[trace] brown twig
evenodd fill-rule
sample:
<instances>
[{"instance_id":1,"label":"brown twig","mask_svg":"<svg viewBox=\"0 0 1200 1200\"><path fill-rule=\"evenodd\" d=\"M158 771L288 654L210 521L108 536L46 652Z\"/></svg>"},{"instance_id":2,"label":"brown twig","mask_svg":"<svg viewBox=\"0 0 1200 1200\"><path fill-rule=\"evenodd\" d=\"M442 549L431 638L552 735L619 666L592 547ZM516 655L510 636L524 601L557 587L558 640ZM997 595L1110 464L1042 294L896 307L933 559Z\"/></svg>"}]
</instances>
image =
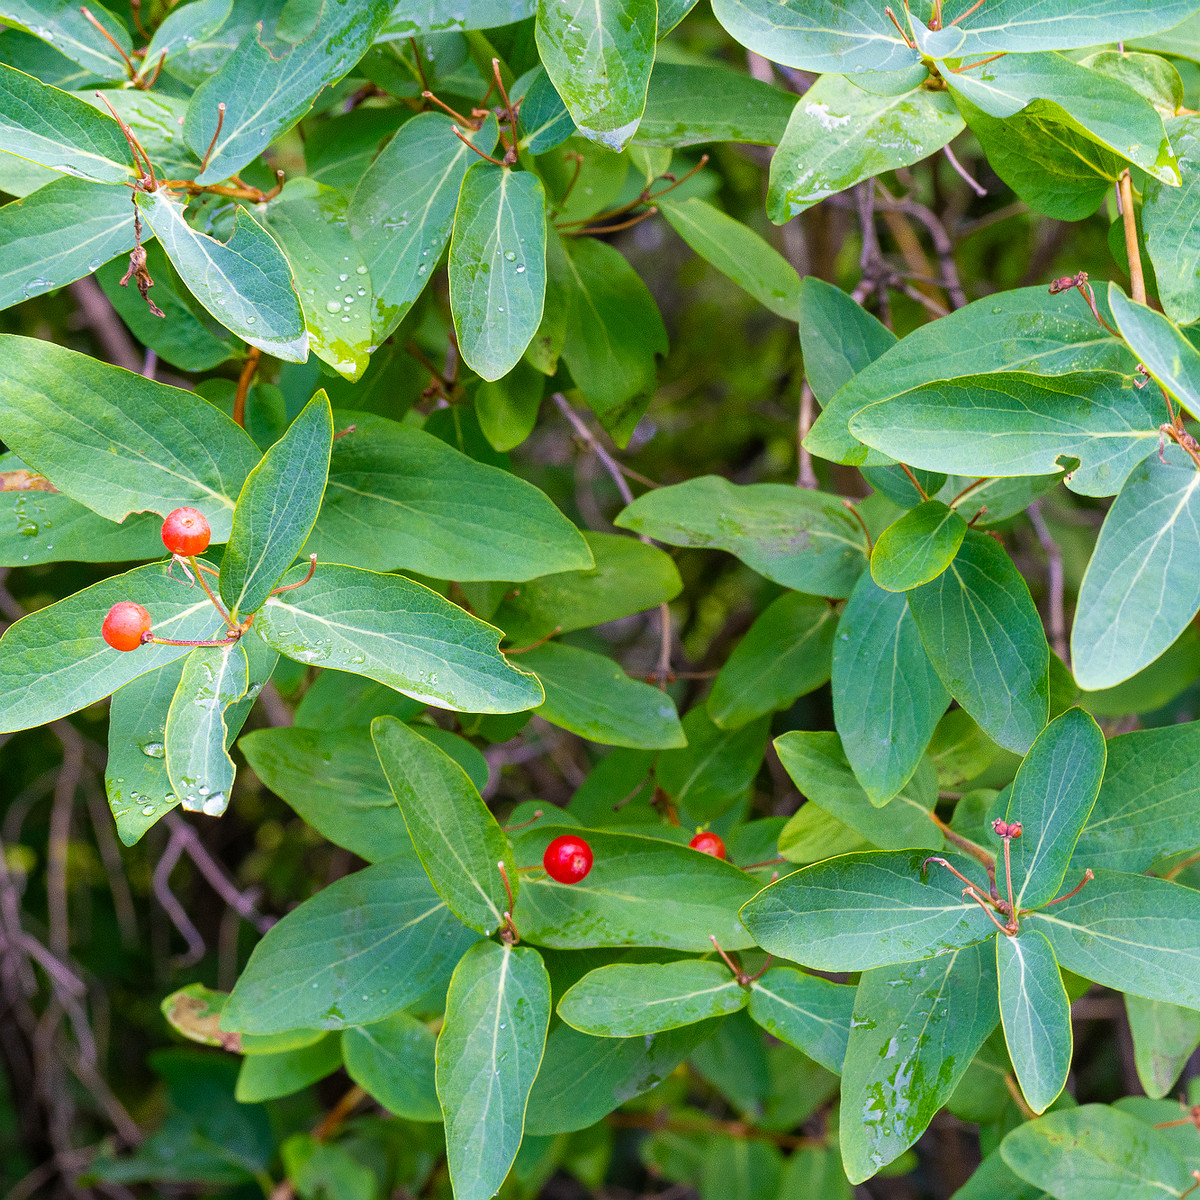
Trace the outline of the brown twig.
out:
<instances>
[{"instance_id":1,"label":"brown twig","mask_svg":"<svg viewBox=\"0 0 1200 1200\"><path fill-rule=\"evenodd\" d=\"M226 105L224 101L217 104L217 126L202 160L199 174L206 170L215 148L222 129L226 111Z\"/></svg>"},{"instance_id":2,"label":"brown twig","mask_svg":"<svg viewBox=\"0 0 1200 1200\"><path fill-rule=\"evenodd\" d=\"M309 557L309 567L307 572L303 579L295 583L282 586L272 590L268 595L275 596L302 587L312 579L315 572L315 568L317 563L317 555L313 552Z\"/></svg>"},{"instance_id":3,"label":"brown twig","mask_svg":"<svg viewBox=\"0 0 1200 1200\"><path fill-rule=\"evenodd\" d=\"M1130 170L1126 169L1121 174L1118 181L1120 195L1125 243L1129 265L1132 299L1139 304L1146 304L1146 294L1137 229Z\"/></svg>"},{"instance_id":4,"label":"brown twig","mask_svg":"<svg viewBox=\"0 0 1200 1200\"><path fill-rule=\"evenodd\" d=\"M812 456L803 444L813 423L814 417L815 396L806 378L801 385L797 432L798 466L797 486L809 489L818 489L819 483L814 470Z\"/></svg>"},{"instance_id":5,"label":"brown twig","mask_svg":"<svg viewBox=\"0 0 1200 1200\"><path fill-rule=\"evenodd\" d=\"M127 53L93 14L84 5L79 11L101 34L116 51L124 63L132 80L136 74L136 67Z\"/></svg>"},{"instance_id":6,"label":"brown twig","mask_svg":"<svg viewBox=\"0 0 1200 1200\"><path fill-rule=\"evenodd\" d=\"M1064 609L1065 583L1061 549L1052 534L1041 512L1041 500L1036 500L1026 510L1038 541L1047 555L1048 566L1049 616L1049 629L1051 645L1060 659L1069 665Z\"/></svg>"},{"instance_id":7,"label":"brown twig","mask_svg":"<svg viewBox=\"0 0 1200 1200\"><path fill-rule=\"evenodd\" d=\"M244 428L245 424L245 412L248 394L252 380L257 370L261 356L261 350L257 347L251 347L239 377L233 406L232 417L235 423Z\"/></svg>"}]
</instances>

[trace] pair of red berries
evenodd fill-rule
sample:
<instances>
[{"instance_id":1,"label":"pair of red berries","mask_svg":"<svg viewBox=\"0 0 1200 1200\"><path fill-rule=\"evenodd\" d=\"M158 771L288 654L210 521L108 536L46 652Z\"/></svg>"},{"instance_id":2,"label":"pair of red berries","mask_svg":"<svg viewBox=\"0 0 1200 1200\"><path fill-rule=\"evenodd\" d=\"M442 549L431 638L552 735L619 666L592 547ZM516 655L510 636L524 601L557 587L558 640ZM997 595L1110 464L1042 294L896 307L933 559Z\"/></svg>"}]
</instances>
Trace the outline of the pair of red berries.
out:
<instances>
[{"instance_id":1,"label":"pair of red berries","mask_svg":"<svg viewBox=\"0 0 1200 1200\"><path fill-rule=\"evenodd\" d=\"M543 857L543 865L550 877L563 884L576 884L587 876L593 864L593 853L588 843L582 838L575 835L561 835L549 842ZM726 856L725 845L717 834L705 831L696 834L689 842L690 848L723 860Z\"/></svg>"},{"instance_id":2,"label":"pair of red berries","mask_svg":"<svg viewBox=\"0 0 1200 1200\"><path fill-rule=\"evenodd\" d=\"M172 511L164 521L161 536L166 549L176 556L189 558L201 553L208 547L211 537L211 529L205 516L195 508L183 507ZM151 616L144 607L132 601L122 601L111 607L102 624L102 635L107 644L120 651L133 651L146 641L151 629Z\"/></svg>"}]
</instances>

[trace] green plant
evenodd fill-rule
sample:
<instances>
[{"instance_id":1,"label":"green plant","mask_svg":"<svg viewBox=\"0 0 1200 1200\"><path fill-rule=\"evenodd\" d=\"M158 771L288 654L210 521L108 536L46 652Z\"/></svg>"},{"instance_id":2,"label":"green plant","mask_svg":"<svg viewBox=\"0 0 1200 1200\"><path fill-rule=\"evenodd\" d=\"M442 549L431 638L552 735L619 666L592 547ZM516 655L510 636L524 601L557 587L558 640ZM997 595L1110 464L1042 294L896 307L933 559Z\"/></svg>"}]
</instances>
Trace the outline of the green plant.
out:
<instances>
[{"instance_id":1,"label":"green plant","mask_svg":"<svg viewBox=\"0 0 1200 1200\"><path fill-rule=\"evenodd\" d=\"M842 1200L882 1172L919 1197L1183 1198L1200 1186L1200 633L1200 0L911 0L899 11L873 0L633 0L629 3L142 0L112 6L0 1L0 307L0 609L0 747L13 798L0 829L0 991L16 1032L0 1045L13 1097L13 1197L52 1185L356 1200L397 1194L507 1200L616 1186L695 1188L705 1200ZM122 1045L189 1039L143 1063L96 1045L114 991ZM183 856L225 907L171 891ZM42 838L25 821L45 790L56 796ZM89 802L93 839L71 834L77 796ZM122 850L95 811L100 775Z\"/></svg>"}]
</instances>

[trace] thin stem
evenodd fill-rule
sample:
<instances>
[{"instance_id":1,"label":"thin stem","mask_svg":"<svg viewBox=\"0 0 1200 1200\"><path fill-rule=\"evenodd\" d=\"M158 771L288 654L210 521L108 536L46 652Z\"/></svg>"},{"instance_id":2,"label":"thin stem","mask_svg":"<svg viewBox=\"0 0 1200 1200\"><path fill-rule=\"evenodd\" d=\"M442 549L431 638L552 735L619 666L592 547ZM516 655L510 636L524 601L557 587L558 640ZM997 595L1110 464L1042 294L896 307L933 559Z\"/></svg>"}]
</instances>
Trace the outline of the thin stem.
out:
<instances>
[{"instance_id":1,"label":"thin stem","mask_svg":"<svg viewBox=\"0 0 1200 1200\"><path fill-rule=\"evenodd\" d=\"M157 186L152 165L145 150L136 136L128 125L121 117L105 95L97 90L94 94L103 102L119 125L129 145L135 168L141 178L149 180L153 188Z\"/></svg>"},{"instance_id":2,"label":"thin stem","mask_svg":"<svg viewBox=\"0 0 1200 1200\"><path fill-rule=\"evenodd\" d=\"M815 396L806 378L802 383L801 388L797 433L798 467L797 486L809 489L817 489L819 485L813 466L812 455L805 447L804 443L814 419Z\"/></svg>"},{"instance_id":3,"label":"thin stem","mask_svg":"<svg viewBox=\"0 0 1200 1200\"><path fill-rule=\"evenodd\" d=\"M157 81L161 73L165 61L166 51L164 50L161 54L152 74L148 79L141 77L137 80L137 86L144 90L148 90L152 88Z\"/></svg>"},{"instance_id":4,"label":"thin stem","mask_svg":"<svg viewBox=\"0 0 1200 1200\"><path fill-rule=\"evenodd\" d=\"M503 83L500 68L500 59L493 57L492 62L494 81L502 100L508 116L510 144L507 148L505 159L515 162L517 157L518 122L517 113Z\"/></svg>"},{"instance_id":5,"label":"thin stem","mask_svg":"<svg viewBox=\"0 0 1200 1200\"><path fill-rule=\"evenodd\" d=\"M201 174L206 169L213 153L222 129L226 110L226 105L223 101L217 104L217 125L209 145L202 160L201 167Z\"/></svg>"},{"instance_id":6,"label":"thin stem","mask_svg":"<svg viewBox=\"0 0 1200 1200\"><path fill-rule=\"evenodd\" d=\"M747 984L755 982L764 976L770 967L774 956L769 953L761 969L752 976L747 976Z\"/></svg>"},{"instance_id":7,"label":"thin stem","mask_svg":"<svg viewBox=\"0 0 1200 1200\"><path fill-rule=\"evenodd\" d=\"M503 914L504 926L500 933L501 940L510 945L514 945L521 940L513 919L513 912L515 905L513 894L505 863L501 860L497 864L506 892L508 903L508 910Z\"/></svg>"},{"instance_id":8,"label":"thin stem","mask_svg":"<svg viewBox=\"0 0 1200 1200\"><path fill-rule=\"evenodd\" d=\"M79 11L101 34L117 52L128 70L130 79L134 78L136 71L136 67L127 53L90 11L85 7L81 7Z\"/></svg>"},{"instance_id":9,"label":"thin stem","mask_svg":"<svg viewBox=\"0 0 1200 1200\"><path fill-rule=\"evenodd\" d=\"M554 402L588 449L594 453L611 477L625 505L632 504L634 497L626 481L620 465L597 439L582 419L574 410L561 392L556 392L551 395Z\"/></svg>"},{"instance_id":10,"label":"thin stem","mask_svg":"<svg viewBox=\"0 0 1200 1200\"><path fill-rule=\"evenodd\" d=\"M659 212L657 207L653 206L644 211L616 224L600 226L586 226L582 228L568 230L564 229L570 236L598 236L625 230L638 224Z\"/></svg>"},{"instance_id":11,"label":"thin stem","mask_svg":"<svg viewBox=\"0 0 1200 1200\"><path fill-rule=\"evenodd\" d=\"M950 502L948 506L953 509L971 492L987 482L989 477L980 477L960 491Z\"/></svg>"},{"instance_id":12,"label":"thin stem","mask_svg":"<svg viewBox=\"0 0 1200 1200\"><path fill-rule=\"evenodd\" d=\"M561 224L558 228L567 229L577 225L585 225L590 221L596 219L607 219L624 214L641 204L652 203L679 187L703 168L709 160L709 154L703 154L694 167L679 178L667 174L661 177L672 181L669 186L653 194L648 187L632 200L617 208L593 217L582 218Z\"/></svg>"},{"instance_id":13,"label":"thin stem","mask_svg":"<svg viewBox=\"0 0 1200 1200\"><path fill-rule=\"evenodd\" d=\"M245 428L245 412L249 389L254 376L257 370L261 356L261 350L257 347L251 347L239 377L233 407L232 418L237 425Z\"/></svg>"},{"instance_id":14,"label":"thin stem","mask_svg":"<svg viewBox=\"0 0 1200 1200\"><path fill-rule=\"evenodd\" d=\"M925 490L906 463L899 462L899 465L906 474L923 501L928 501L929 497Z\"/></svg>"},{"instance_id":15,"label":"thin stem","mask_svg":"<svg viewBox=\"0 0 1200 1200\"><path fill-rule=\"evenodd\" d=\"M657 684L661 690L666 691L667 685L673 678L671 667L671 650L672 644L670 607L668 603L664 602L659 605L660 640L659 654L656 672Z\"/></svg>"},{"instance_id":16,"label":"thin stem","mask_svg":"<svg viewBox=\"0 0 1200 1200\"><path fill-rule=\"evenodd\" d=\"M221 639L183 640L163 638L149 632L143 635L142 640L143 644L157 644L190 647L213 647L230 645L238 641L241 635L240 631L231 630L231 634L236 632L236 636L229 636Z\"/></svg>"},{"instance_id":17,"label":"thin stem","mask_svg":"<svg viewBox=\"0 0 1200 1200\"><path fill-rule=\"evenodd\" d=\"M1005 52L999 52L970 64L963 65L958 68L951 68L952 73L962 73L984 65L1004 56Z\"/></svg>"},{"instance_id":18,"label":"thin stem","mask_svg":"<svg viewBox=\"0 0 1200 1200\"><path fill-rule=\"evenodd\" d=\"M1028 507L1027 512L1036 536L1048 559L1049 611L1049 628L1051 644L1055 652L1064 663L1068 662L1068 649L1065 625L1065 582L1061 549L1052 534L1041 512L1041 501L1036 501Z\"/></svg>"},{"instance_id":19,"label":"thin stem","mask_svg":"<svg viewBox=\"0 0 1200 1200\"><path fill-rule=\"evenodd\" d=\"M425 73L421 58L420 48L415 37L411 37L408 39L412 49L415 67L422 90L423 95L429 90L429 83Z\"/></svg>"},{"instance_id":20,"label":"thin stem","mask_svg":"<svg viewBox=\"0 0 1200 1200\"><path fill-rule=\"evenodd\" d=\"M861 515L851 500L847 499L843 499L842 504L853 516L861 528L866 539L868 559L873 552L873 545L870 533Z\"/></svg>"},{"instance_id":21,"label":"thin stem","mask_svg":"<svg viewBox=\"0 0 1200 1200\"><path fill-rule=\"evenodd\" d=\"M467 138L457 126L452 126L452 130L456 137L477 154L487 161L499 167L504 167L505 163L482 151Z\"/></svg>"},{"instance_id":22,"label":"thin stem","mask_svg":"<svg viewBox=\"0 0 1200 1200\"><path fill-rule=\"evenodd\" d=\"M529 820L515 825L503 826L504 833L511 833L525 828L533 824L544 815L544 810L538 808Z\"/></svg>"},{"instance_id":23,"label":"thin stem","mask_svg":"<svg viewBox=\"0 0 1200 1200\"><path fill-rule=\"evenodd\" d=\"M503 653L507 656L524 654L537 648L549 641L558 634L562 632L562 628L559 624L550 632L534 642L519 648L503 650Z\"/></svg>"},{"instance_id":24,"label":"thin stem","mask_svg":"<svg viewBox=\"0 0 1200 1200\"><path fill-rule=\"evenodd\" d=\"M1132 298L1136 303L1146 304L1146 293L1137 232L1130 172L1127 168L1120 176L1119 181L1123 224L1130 276Z\"/></svg>"},{"instance_id":25,"label":"thin stem","mask_svg":"<svg viewBox=\"0 0 1200 1200\"><path fill-rule=\"evenodd\" d=\"M982 909L999 931L1011 937L1013 932L1007 925L1000 923L989 904L985 903L979 892L972 886L962 890L964 898L969 895Z\"/></svg>"},{"instance_id":26,"label":"thin stem","mask_svg":"<svg viewBox=\"0 0 1200 1200\"><path fill-rule=\"evenodd\" d=\"M304 578L296 583L279 587L271 591L268 595L275 596L302 587L311 580L314 574L317 561L317 556L315 552L309 555L309 568Z\"/></svg>"},{"instance_id":27,"label":"thin stem","mask_svg":"<svg viewBox=\"0 0 1200 1200\"><path fill-rule=\"evenodd\" d=\"M987 868L990 877L994 878L995 861L992 855L983 847L969 840L954 830L931 810L929 817L942 833L945 838L965 853L973 857Z\"/></svg>"},{"instance_id":28,"label":"thin stem","mask_svg":"<svg viewBox=\"0 0 1200 1200\"><path fill-rule=\"evenodd\" d=\"M744 973L738 965L734 963L726 952L722 949L714 935L709 934L709 939L717 952L721 958L739 982L745 977Z\"/></svg>"},{"instance_id":29,"label":"thin stem","mask_svg":"<svg viewBox=\"0 0 1200 1200\"><path fill-rule=\"evenodd\" d=\"M1073 897L1077 894L1085 887L1087 883L1094 879L1094 874L1091 868L1087 868L1084 872L1083 877L1078 885L1071 891L1041 906L1042 909L1050 907L1054 905L1065 901Z\"/></svg>"},{"instance_id":30,"label":"thin stem","mask_svg":"<svg viewBox=\"0 0 1200 1200\"><path fill-rule=\"evenodd\" d=\"M910 48L916 47L900 24L893 10L889 6L884 9L885 14L891 21L899 33L906 46Z\"/></svg>"},{"instance_id":31,"label":"thin stem","mask_svg":"<svg viewBox=\"0 0 1200 1200\"><path fill-rule=\"evenodd\" d=\"M1038 1116L1027 1103L1014 1076L1010 1073L1006 1073L1004 1077L1005 1084L1015 1104L1026 1119L1034 1119Z\"/></svg>"},{"instance_id":32,"label":"thin stem","mask_svg":"<svg viewBox=\"0 0 1200 1200\"><path fill-rule=\"evenodd\" d=\"M431 102L439 107L461 125L470 128L476 128L475 124L470 119L463 116L455 110L448 106L435 95L431 91L425 90L421 94L424 99Z\"/></svg>"},{"instance_id":33,"label":"thin stem","mask_svg":"<svg viewBox=\"0 0 1200 1200\"><path fill-rule=\"evenodd\" d=\"M947 869L960 880L965 883L973 898L981 901L985 899L974 883L945 859L939 856L929 856L922 863L923 874L930 862L938 863ZM985 903L992 904L988 899Z\"/></svg>"},{"instance_id":34,"label":"thin stem","mask_svg":"<svg viewBox=\"0 0 1200 1200\"><path fill-rule=\"evenodd\" d=\"M950 26L956 25L981 7L987 0L976 0L976 3L950 22Z\"/></svg>"},{"instance_id":35,"label":"thin stem","mask_svg":"<svg viewBox=\"0 0 1200 1200\"><path fill-rule=\"evenodd\" d=\"M1200 1170L1192 1170L1192 1176L1196 1181L1180 1195L1179 1200L1183 1200L1200 1187Z\"/></svg>"},{"instance_id":36,"label":"thin stem","mask_svg":"<svg viewBox=\"0 0 1200 1200\"><path fill-rule=\"evenodd\" d=\"M1163 877L1164 879L1173 880L1186 869L1200 861L1200 853L1196 853L1186 858L1169 870Z\"/></svg>"},{"instance_id":37,"label":"thin stem","mask_svg":"<svg viewBox=\"0 0 1200 1200\"><path fill-rule=\"evenodd\" d=\"M230 629L238 628L236 624L213 593L199 568L196 556L188 556L187 560L194 572L197 580L214 607Z\"/></svg>"},{"instance_id":38,"label":"thin stem","mask_svg":"<svg viewBox=\"0 0 1200 1200\"><path fill-rule=\"evenodd\" d=\"M980 198L986 197L988 193L986 188L975 180L957 158L948 144L943 147L943 153L954 170L974 192Z\"/></svg>"},{"instance_id":39,"label":"thin stem","mask_svg":"<svg viewBox=\"0 0 1200 1200\"><path fill-rule=\"evenodd\" d=\"M1011 862L1011 838L1006 836L1003 840L1007 894L1008 898L1008 911L1010 918L1014 917L1016 912L1013 896Z\"/></svg>"},{"instance_id":40,"label":"thin stem","mask_svg":"<svg viewBox=\"0 0 1200 1200\"><path fill-rule=\"evenodd\" d=\"M748 871L778 865L790 861L782 856L747 865L740 868L744 871Z\"/></svg>"},{"instance_id":41,"label":"thin stem","mask_svg":"<svg viewBox=\"0 0 1200 1200\"><path fill-rule=\"evenodd\" d=\"M583 155L575 150L564 154L564 160L575 159L575 168L572 177L556 209L556 213L565 206L580 177L584 160Z\"/></svg>"}]
</instances>

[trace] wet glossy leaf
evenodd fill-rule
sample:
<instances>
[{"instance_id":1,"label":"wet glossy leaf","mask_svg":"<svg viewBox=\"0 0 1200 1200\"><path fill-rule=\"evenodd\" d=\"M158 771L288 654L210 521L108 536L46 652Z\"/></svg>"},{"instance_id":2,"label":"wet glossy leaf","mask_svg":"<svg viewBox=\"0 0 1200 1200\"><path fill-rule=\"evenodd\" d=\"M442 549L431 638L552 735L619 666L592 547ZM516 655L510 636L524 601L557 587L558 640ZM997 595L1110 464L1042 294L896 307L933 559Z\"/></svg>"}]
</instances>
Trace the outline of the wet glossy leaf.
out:
<instances>
[{"instance_id":1,"label":"wet glossy leaf","mask_svg":"<svg viewBox=\"0 0 1200 1200\"><path fill-rule=\"evenodd\" d=\"M797 698L821 686L829 679L831 654L838 617L833 607L822 599L797 592L787 592L768 605L741 639L718 674L706 704L712 721L723 729L736 729L770 712L786 708Z\"/></svg>"},{"instance_id":2,"label":"wet glossy leaf","mask_svg":"<svg viewBox=\"0 0 1200 1200\"><path fill-rule=\"evenodd\" d=\"M427 1025L405 1012L397 1012L380 1022L346 1029L342 1036L342 1051L348 1076L390 1112L407 1120L437 1122L442 1119L435 1084L435 1056L436 1036Z\"/></svg>"},{"instance_id":3,"label":"wet glossy leaf","mask_svg":"<svg viewBox=\"0 0 1200 1200\"><path fill-rule=\"evenodd\" d=\"M963 122L948 94L916 87L899 95L875 95L864 91L839 73L822 76L798 102L771 164L767 211L772 221L781 225L823 199L872 176L919 161L943 147L963 129Z\"/></svg>"},{"instance_id":4,"label":"wet glossy leaf","mask_svg":"<svg viewBox=\"0 0 1200 1200\"><path fill-rule=\"evenodd\" d=\"M742 949L754 944L737 917L738 908L754 895L757 885L752 878L725 861L697 853L685 845L654 838L592 830L583 833L594 852L594 865L585 880L573 885L560 884L540 872L523 878L515 919L523 940L560 949L637 945L706 953L712 949L710 934L727 950ZM518 867L539 865L548 842L558 834L579 831L566 827L541 827L541 823L513 839Z\"/></svg>"},{"instance_id":5,"label":"wet glossy leaf","mask_svg":"<svg viewBox=\"0 0 1200 1200\"><path fill-rule=\"evenodd\" d=\"M477 162L467 170L460 192L449 256L450 301L463 361L487 381L505 376L520 360L541 323L546 287L546 235L545 196L541 182L535 174Z\"/></svg>"},{"instance_id":6,"label":"wet glossy leaf","mask_svg":"<svg viewBox=\"0 0 1200 1200\"><path fill-rule=\"evenodd\" d=\"M1022 835L1011 844L1014 889L1018 908L1035 908L1054 898L1062 886L1078 838L1091 813L1105 773L1106 745L1103 733L1089 714L1073 707L1046 726L1033 743L1015 778L1004 819L1023 825Z\"/></svg>"},{"instance_id":7,"label":"wet glossy leaf","mask_svg":"<svg viewBox=\"0 0 1200 1200\"><path fill-rule=\"evenodd\" d=\"M881 533L871 555L871 574L876 584L891 592L904 592L932 581L946 569L957 553L967 529L967 524L957 512L939 501L929 500L910 510Z\"/></svg>"},{"instance_id":8,"label":"wet glossy leaf","mask_svg":"<svg viewBox=\"0 0 1200 1200\"><path fill-rule=\"evenodd\" d=\"M537 679L510 666L497 649L500 631L472 617L436 593L401 576L380 574L349 567L319 565L313 578L303 587L269 599L256 617L255 630L280 653L298 660L364 675L426 702L470 712L509 712L534 707L544 700ZM308 567L296 567L282 580L284 585L302 580Z\"/></svg>"},{"instance_id":9,"label":"wet glossy leaf","mask_svg":"<svg viewBox=\"0 0 1200 1200\"><path fill-rule=\"evenodd\" d=\"M537 44L545 69L583 135L615 150L621 150L636 130L644 109L657 38L657 5L651 0L600 0L589 6L573 0L539 0L536 29Z\"/></svg>"},{"instance_id":10,"label":"wet glossy leaf","mask_svg":"<svg viewBox=\"0 0 1200 1200\"><path fill-rule=\"evenodd\" d=\"M655 749L685 745L685 738L673 701L664 692L646 682L629 678L611 658L568 645L551 641L522 655L521 666L537 675L545 691L546 700L536 713L546 721L599 744Z\"/></svg>"},{"instance_id":11,"label":"wet glossy leaf","mask_svg":"<svg viewBox=\"0 0 1200 1200\"><path fill-rule=\"evenodd\" d=\"M842 1077L842 1119L839 1126L843 1165L851 1182L860 1183L891 1162L918 1139L940 1107L948 1100L972 1059L995 1026L998 1016L996 975L992 947L986 944L953 951L925 961L867 971L858 985Z\"/></svg>"},{"instance_id":12,"label":"wet glossy leaf","mask_svg":"<svg viewBox=\"0 0 1200 1200\"><path fill-rule=\"evenodd\" d=\"M728 810L751 784L761 765L770 724L764 717L734 729L722 729L714 724L705 706L698 706L686 714L682 722L687 744L660 754L656 768L656 783L695 819L701 821L713 819Z\"/></svg>"},{"instance_id":13,"label":"wet glossy leaf","mask_svg":"<svg viewBox=\"0 0 1200 1200\"><path fill-rule=\"evenodd\" d=\"M1024 1096L1035 1113L1043 1113L1064 1089L1070 1069L1073 1045L1070 1004L1053 951L1045 936L1037 929L1026 930L1014 937L995 937L1000 1009L1006 1043Z\"/></svg>"},{"instance_id":14,"label":"wet glossy leaf","mask_svg":"<svg viewBox=\"0 0 1200 1200\"><path fill-rule=\"evenodd\" d=\"M740 1010L750 999L747 990L740 986L726 965L718 960L683 960L661 964L613 964L591 971L569 989L558 1002L556 1010L559 1016L576 1030L595 1036L624 1038L652 1034Z\"/></svg>"},{"instance_id":15,"label":"wet glossy leaf","mask_svg":"<svg viewBox=\"0 0 1200 1200\"><path fill-rule=\"evenodd\" d=\"M177 56L186 52L197 43L203 43L219 31L229 17L233 7L233 0L192 0L186 4L178 6L169 12L155 30L143 57L143 72L152 73L161 60L165 68Z\"/></svg>"},{"instance_id":16,"label":"wet glossy leaf","mask_svg":"<svg viewBox=\"0 0 1200 1200\"><path fill-rule=\"evenodd\" d=\"M216 542L227 539L236 494L259 455L252 441L231 420L195 393L173 388L36 339L5 337L0 342L0 435L31 469L47 476L64 493L111 520L120 521L133 512L153 511L163 516L182 504L198 508L209 519Z\"/></svg>"},{"instance_id":17,"label":"wet glossy leaf","mask_svg":"<svg viewBox=\"0 0 1200 1200\"><path fill-rule=\"evenodd\" d=\"M820 971L865 970L898 962L913 962L974 944L995 931L995 926L976 903L962 896L962 883L935 863L922 876L923 850L906 850L883 853L857 852L806 867L766 887L742 911L742 918L759 947ZM953 856L956 867L970 878L972 863ZM981 867L973 872L981 878Z\"/></svg>"},{"instance_id":18,"label":"wet glossy leaf","mask_svg":"<svg viewBox=\"0 0 1200 1200\"><path fill-rule=\"evenodd\" d=\"M376 40L395 40L423 33L459 30L490 29L525 19L533 15L535 4L531 0L423 0L404 0L393 8Z\"/></svg>"},{"instance_id":19,"label":"wet glossy leaf","mask_svg":"<svg viewBox=\"0 0 1200 1200\"><path fill-rule=\"evenodd\" d=\"M679 147L702 143L728 141L748 144L777 145L782 137L796 99L787 92L709 61L702 65L658 61L652 72L644 111L636 133L637 145ZM659 5L660 20L667 0Z\"/></svg>"},{"instance_id":20,"label":"wet glossy leaf","mask_svg":"<svg viewBox=\"0 0 1200 1200\"><path fill-rule=\"evenodd\" d=\"M1001 546L987 535L969 530L956 557L946 572L936 580L907 594L909 606L926 650L945 687L997 744L1024 754L1048 720L1048 649L1044 629L1025 582Z\"/></svg>"},{"instance_id":21,"label":"wet glossy leaf","mask_svg":"<svg viewBox=\"0 0 1200 1200\"><path fill-rule=\"evenodd\" d=\"M723 549L735 555L753 569L780 584L813 594L840 597L847 596L866 565L866 547L860 527L838 498L819 492L771 483L737 485L711 474L645 493L617 515L616 524L672 545Z\"/></svg>"},{"instance_id":22,"label":"wet glossy leaf","mask_svg":"<svg viewBox=\"0 0 1200 1200\"><path fill-rule=\"evenodd\" d=\"M383 716L372 721L372 738L381 764L423 866L442 899L463 923L485 934L494 933L503 923L503 914L510 910L503 879L497 864L503 861L513 893L518 894L518 878L507 838L461 767L447 754L394 717Z\"/></svg>"},{"instance_id":23,"label":"wet glossy leaf","mask_svg":"<svg viewBox=\"0 0 1200 1200\"><path fill-rule=\"evenodd\" d=\"M772 967L750 986L749 1015L773 1036L797 1048L829 1070L841 1073L852 1019L855 991L852 986L837 983L787 967Z\"/></svg>"},{"instance_id":24,"label":"wet glossy leaf","mask_svg":"<svg viewBox=\"0 0 1200 1200\"><path fill-rule=\"evenodd\" d=\"M449 977L456 962L479 936L462 925L439 900L414 852L338 879L280 919L256 946L222 1014L222 1028L250 1033L274 1033L297 1027L335 1029L374 1022L398 1010Z\"/></svg>"},{"instance_id":25,"label":"wet glossy leaf","mask_svg":"<svg viewBox=\"0 0 1200 1200\"><path fill-rule=\"evenodd\" d=\"M107 80L124 80L127 76L127 69L118 51L105 35L85 18L75 0L5 0L0 5L0 19L7 25L33 34L47 42L60 52L95 75ZM89 0L88 9L126 55L133 50L129 35L122 21L102 5Z\"/></svg>"},{"instance_id":26,"label":"wet glossy leaf","mask_svg":"<svg viewBox=\"0 0 1200 1200\"><path fill-rule=\"evenodd\" d=\"M437 1091L446 1125L447 1165L457 1200L490 1200L505 1178L521 1143L528 1097L542 1061L551 1006L549 976L536 950L484 941L471 948L456 967L447 996L445 1021L436 1048Z\"/></svg>"}]
</instances>

